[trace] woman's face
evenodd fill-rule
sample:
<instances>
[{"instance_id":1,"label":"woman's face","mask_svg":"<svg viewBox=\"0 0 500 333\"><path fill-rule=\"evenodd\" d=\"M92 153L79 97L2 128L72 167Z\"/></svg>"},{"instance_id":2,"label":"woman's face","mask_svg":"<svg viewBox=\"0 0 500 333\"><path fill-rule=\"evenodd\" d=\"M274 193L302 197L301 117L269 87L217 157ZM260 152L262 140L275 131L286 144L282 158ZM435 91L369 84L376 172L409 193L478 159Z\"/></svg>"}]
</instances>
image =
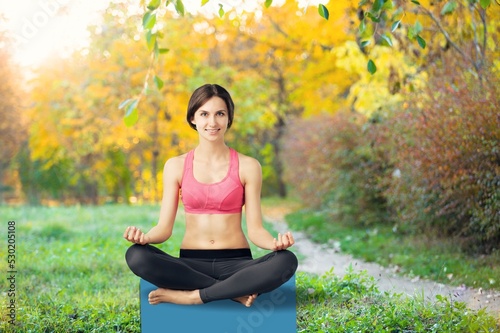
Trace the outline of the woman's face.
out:
<instances>
[{"instance_id":1,"label":"woman's face","mask_svg":"<svg viewBox=\"0 0 500 333\"><path fill-rule=\"evenodd\" d=\"M191 121L194 124L200 136L208 140L213 141L223 138L228 126L229 120L227 106L222 98L214 96L199 108L195 113Z\"/></svg>"}]
</instances>

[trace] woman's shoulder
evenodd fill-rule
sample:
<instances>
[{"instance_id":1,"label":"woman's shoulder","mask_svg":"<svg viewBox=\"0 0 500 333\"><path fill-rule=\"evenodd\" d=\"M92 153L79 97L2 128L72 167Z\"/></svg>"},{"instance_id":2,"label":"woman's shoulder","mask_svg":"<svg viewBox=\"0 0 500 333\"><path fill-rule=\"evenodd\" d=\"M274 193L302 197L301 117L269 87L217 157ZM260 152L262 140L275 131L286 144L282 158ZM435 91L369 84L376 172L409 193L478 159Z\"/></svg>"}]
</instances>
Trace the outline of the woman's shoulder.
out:
<instances>
[{"instance_id":1,"label":"woman's shoulder","mask_svg":"<svg viewBox=\"0 0 500 333\"><path fill-rule=\"evenodd\" d=\"M169 158L165 163L164 168L166 170L174 171L176 170L180 170L182 171L186 157L189 154L187 153L180 155Z\"/></svg>"},{"instance_id":2,"label":"woman's shoulder","mask_svg":"<svg viewBox=\"0 0 500 333\"><path fill-rule=\"evenodd\" d=\"M239 168L240 172L240 176L246 183L246 180L253 179L256 177L260 177L262 171L260 163L257 159L238 152Z\"/></svg>"},{"instance_id":3,"label":"woman's shoulder","mask_svg":"<svg viewBox=\"0 0 500 333\"><path fill-rule=\"evenodd\" d=\"M255 167L260 167L260 164L258 160L257 159L247 155L237 152L238 154L238 159L240 163L240 165L249 165Z\"/></svg>"}]
</instances>

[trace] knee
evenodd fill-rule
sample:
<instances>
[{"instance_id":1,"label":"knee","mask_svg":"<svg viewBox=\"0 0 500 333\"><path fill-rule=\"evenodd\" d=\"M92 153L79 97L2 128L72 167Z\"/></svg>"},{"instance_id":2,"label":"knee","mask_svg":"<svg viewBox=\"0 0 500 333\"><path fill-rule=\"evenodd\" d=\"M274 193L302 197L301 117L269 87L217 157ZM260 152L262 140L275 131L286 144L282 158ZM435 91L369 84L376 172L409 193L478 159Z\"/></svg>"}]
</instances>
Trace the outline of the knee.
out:
<instances>
[{"instance_id":1,"label":"knee","mask_svg":"<svg viewBox=\"0 0 500 333\"><path fill-rule=\"evenodd\" d=\"M297 269L298 265L298 260L295 254L292 252L288 250L282 250L277 252L277 256L282 266L282 278L285 282L286 281L292 277L295 273Z\"/></svg>"},{"instance_id":2,"label":"knee","mask_svg":"<svg viewBox=\"0 0 500 333\"><path fill-rule=\"evenodd\" d=\"M135 245L130 246L126 252L125 257L127 264L132 271L136 274L140 272L142 265L143 267L145 252L146 254L146 247L138 244L133 244Z\"/></svg>"},{"instance_id":3,"label":"knee","mask_svg":"<svg viewBox=\"0 0 500 333\"><path fill-rule=\"evenodd\" d=\"M298 260L295 254L292 252L288 250L282 250L277 252L278 257L286 264L291 267L297 267L298 263Z\"/></svg>"}]
</instances>

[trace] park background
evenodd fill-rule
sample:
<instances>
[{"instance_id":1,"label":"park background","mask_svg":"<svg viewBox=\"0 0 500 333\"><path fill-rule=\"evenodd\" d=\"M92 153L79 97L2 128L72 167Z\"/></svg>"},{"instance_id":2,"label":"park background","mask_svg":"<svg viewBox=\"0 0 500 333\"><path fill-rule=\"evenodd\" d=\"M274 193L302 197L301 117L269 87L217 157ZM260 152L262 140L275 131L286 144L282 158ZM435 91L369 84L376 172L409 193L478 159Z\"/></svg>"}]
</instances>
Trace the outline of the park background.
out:
<instances>
[{"instance_id":1,"label":"park background","mask_svg":"<svg viewBox=\"0 0 500 333\"><path fill-rule=\"evenodd\" d=\"M424 277L478 287L499 289L500 189L500 79L500 4L490 0L410 1L202 1L109 1L92 12L93 19L83 35L69 28L79 15L86 16L84 1L40 1L10 17L6 8L0 35L0 147L0 206L3 220L17 220L20 264L25 261L18 315L20 331L63 331L83 324L81 331L109 331L110 320L114 331L137 331L137 306L131 289L114 300L106 280L126 274L123 263L109 264L127 248L118 238L124 226L140 221L147 226L155 222L162 185L163 162L196 146L197 135L184 120L188 98L195 88L207 82L220 84L229 90L236 104L235 121L226 139L229 146L258 159L263 166L263 204L294 207L288 223L309 233L316 241L328 243L346 228L366 246L384 247L390 238L400 245L403 239L419 240L408 247L417 249L401 259L397 254L389 259L378 249L370 260L406 267L424 249L439 245L454 255L456 269L441 270L453 264L423 259ZM334 320L311 314L318 309L302 308L298 327L303 331L318 331L318 327L307 329L306 318L323 318L315 324L329 332ZM298 282L306 288L318 284L340 292L332 276L321 280L306 276ZM326 292L326 299L312 301L304 294L304 303L340 301ZM36 44L47 45L48 40L67 47L28 48ZM425 325L441 321L432 312ZM375 325L370 316L357 324ZM82 253L94 259L82 264ZM94 301L76 297L91 294ZM394 321L403 326L401 313ZM108 272L93 275L99 267ZM348 283L365 277L352 276ZM28 305L34 296L37 306ZM367 295L374 290L361 288Z\"/></svg>"}]
</instances>

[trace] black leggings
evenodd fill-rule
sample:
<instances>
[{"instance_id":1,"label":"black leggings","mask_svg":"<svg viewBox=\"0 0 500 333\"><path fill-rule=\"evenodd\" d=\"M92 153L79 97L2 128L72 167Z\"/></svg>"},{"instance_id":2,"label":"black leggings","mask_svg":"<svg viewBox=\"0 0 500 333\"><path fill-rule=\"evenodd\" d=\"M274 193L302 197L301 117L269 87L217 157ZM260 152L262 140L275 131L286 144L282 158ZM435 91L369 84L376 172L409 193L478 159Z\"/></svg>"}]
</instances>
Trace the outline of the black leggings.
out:
<instances>
[{"instance_id":1,"label":"black leggings","mask_svg":"<svg viewBox=\"0 0 500 333\"><path fill-rule=\"evenodd\" d=\"M220 250L180 250L180 257L176 258L151 245L143 245L133 244L126 253L126 261L133 273L147 281L161 288L181 290L192 290L199 289L201 298L204 303L216 300L231 299L252 294L259 294L271 291L279 287L291 278L295 272L298 264L296 256L292 252L285 250L272 252L258 259L252 259L250 249Z\"/></svg>"}]
</instances>

